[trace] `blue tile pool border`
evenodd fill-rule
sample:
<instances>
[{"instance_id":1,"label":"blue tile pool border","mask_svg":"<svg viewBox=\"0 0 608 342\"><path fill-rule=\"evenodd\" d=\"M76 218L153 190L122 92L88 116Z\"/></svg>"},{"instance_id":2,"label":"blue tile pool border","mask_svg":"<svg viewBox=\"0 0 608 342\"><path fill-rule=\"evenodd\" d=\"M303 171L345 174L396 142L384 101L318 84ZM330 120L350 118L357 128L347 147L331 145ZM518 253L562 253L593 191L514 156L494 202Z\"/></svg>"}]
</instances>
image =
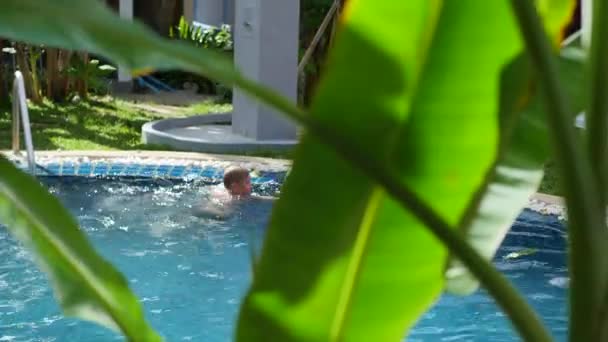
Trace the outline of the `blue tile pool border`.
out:
<instances>
[{"instance_id":1,"label":"blue tile pool border","mask_svg":"<svg viewBox=\"0 0 608 342\"><path fill-rule=\"evenodd\" d=\"M101 161L89 161L85 162L63 161L60 160L45 164L40 165L36 172L37 176L52 177L78 177L101 178L129 177L140 178L157 178L183 180L190 180L201 179L209 181L220 181L223 177L223 169L217 166L203 165L173 165L165 163L152 164L148 163L137 163L113 162L105 160ZM275 182L282 183L286 175L286 171L275 171L253 170L252 179L252 183L260 183Z\"/></svg>"}]
</instances>

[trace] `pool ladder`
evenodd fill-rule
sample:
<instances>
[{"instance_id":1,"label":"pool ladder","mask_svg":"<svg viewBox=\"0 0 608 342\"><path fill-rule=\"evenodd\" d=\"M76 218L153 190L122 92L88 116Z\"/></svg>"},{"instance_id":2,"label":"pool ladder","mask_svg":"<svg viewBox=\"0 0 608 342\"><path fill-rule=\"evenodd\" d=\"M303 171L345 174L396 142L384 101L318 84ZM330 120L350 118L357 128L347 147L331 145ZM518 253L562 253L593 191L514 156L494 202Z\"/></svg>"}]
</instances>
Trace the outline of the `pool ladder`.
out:
<instances>
[{"instance_id":1,"label":"pool ladder","mask_svg":"<svg viewBox=\"0 0 608 342\"><path fill-rule=\"evenodd\" d=\"M19 126L21 117L24 134L25 142L27 153L28 170L33 175L35 175L36 166L35 159L28 108L27 106L26 95L23 76L20 71L16 71L13 86L12 121L12 150L15 155L20 154L20 133Z\"/></svg>"}]
</instances>

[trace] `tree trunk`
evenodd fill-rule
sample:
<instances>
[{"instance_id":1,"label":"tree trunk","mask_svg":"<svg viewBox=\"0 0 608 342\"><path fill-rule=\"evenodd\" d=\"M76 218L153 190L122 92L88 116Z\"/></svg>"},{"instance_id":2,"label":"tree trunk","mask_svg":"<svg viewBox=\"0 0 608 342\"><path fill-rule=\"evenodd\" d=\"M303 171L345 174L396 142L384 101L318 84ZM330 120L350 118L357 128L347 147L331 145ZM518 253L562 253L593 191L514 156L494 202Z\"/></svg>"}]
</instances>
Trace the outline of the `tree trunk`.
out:
<instances>
[{"instance_id":1,"label":"tree trunk","mask_svg":"<svg viewBox=\"0 0 608 342\"><path fill-rule=\"evenodd\" d=\"M119 11L119 0L106 0L105 2L107 6L111 8L117 12Z\"/></svg>"},{"instance_id":2,"label":"tree trunk","mask_svg":"<svg viewBox=\"0 0 608 342\"><path fill-rule=\"evenodd\" d=\"M68 69L70 68L70 63L73 52L69 50L63 49L59 51L58 65L59 69L60 81L59 85L60 85L63 97L63 99L67 99L70 91L70 81L68 73Z\"/></svg>"},{"instance_id":3,"label":"tree trunk","mask_svg":"<svg viewBox=\"0 0 608 342\"><path fill-rule=\"evenodd\" d=\"M0 70L0 107L4 106L5 104L9 103L9 92L10 86L9 79L8 75L9 75L8 69L3 60L3 55L0 55ZM0 51L5 47L7 42L4 40L0 39Z\"/></svg>"},{"instance_id":4,"label":"tree trunk","mask_svg":"<svg viewBox=\"0 0 608 342\"><path fill-rule=\"evenodd\" d=\"M17 62L19 69L22 73L25 85L26 93L27 97L34 103L41 103L42 101L40 94L35 91L33 76L30 68L28 54L25 43L17 43Z\"/></svg>"},{"instance_id":5,"label":"tree trunk","mask_svg":"<svg viewBox=\"0 0 608 342\"><path fill-rule=\"evenodd\" d=\"M46 96L55 102L54 85L56 82L55 80L57 73L58 50L54 48L47 48L46 51Z\"/></svg>"},{"instance_id":6,"label":"tree trunk","mask_svg":"<svg viewBox=\"0 0 608 342\"><path fill-rule=\"evenodd\" d=\"M83 75L75 79L75 86L76 90L82 100L89 98L88 97L88 80L91 75L88 74L89 55L88 52L81 52L78 57L80 58L84 66Z\"/></svg>"},{"instance_id":7,"label":"tree trunk","mask_svg":"<svg viewBox=\"0 0 608 342\"><path fill-rule=\"evenodd\" d=\"M53 48L48 48L46 53L47 53L46 67L47 71L47 95L53 102L61 102L67 99L69 87L69 82L67 72L71 55L71 51Z\"/></svg>"},{"instance_id":8,"label":"tree trunk","mask_svg":"<svg viewBox=\"0 0 608 342\"><path fill-rule=\"evenodd\" d=\"M4 106L9 100L9 95L7 84L7 79L5 70L4 63L0 62L0 108ZM1 45L0 48L1 50Z\"/></svg>"},{"instance_id":9,"label":"tree trunk","mask_svg":"<svg viewBox=\"0 0 608 342\"><path fill-rule=\"evenodd\" d=\"M40 48L35 48L30 46L28 62L29 62L31 76L32 78L32 93L35 95L32 97L32 101L38 104L42 104L42 95L41 91L40 80L38 76L38 61L42 53Z\"/></svg>"},{"instance_id":10,"label":"tree trunk","mask_svg":"<svg viewBox=\"0 0 608 342\"><path fill-rule=\"evenodd\" d=\"M18 68L21 72L23 76L26 94L29 98L31 95L31 74L29 69L29 65L27 61L27 54L25 50L24 44L20 43L16 43L16 59Z\"/></svg>"},{"instance_id":11,"label":"tree trunk","mask_svg":"<svg viewBox=\"0 0 608 342\"><path fill-rule=\"evenodd\" d=\"M170 27L177 23L182 13L182 1L174 0L134 0L134 15L162 36L168 36Z\"/></svg>"}]
</instances>

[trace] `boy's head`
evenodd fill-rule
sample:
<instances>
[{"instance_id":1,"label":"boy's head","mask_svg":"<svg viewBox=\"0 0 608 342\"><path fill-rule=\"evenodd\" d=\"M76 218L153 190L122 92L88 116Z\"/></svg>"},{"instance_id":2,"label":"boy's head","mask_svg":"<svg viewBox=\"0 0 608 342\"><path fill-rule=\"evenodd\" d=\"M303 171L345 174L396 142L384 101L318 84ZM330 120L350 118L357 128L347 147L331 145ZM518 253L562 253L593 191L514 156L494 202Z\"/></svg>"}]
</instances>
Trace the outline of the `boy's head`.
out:
<instances>
[{"instance_id":1,"label":"boy's head","mask_svg":"<svg viewBox=\"0 0 608 342\"><path fill-rule=\"evenodd\" d=\"M251 194L251 179L248 170L244 168L240 167L230 167L225 171L223 181L225 187L230 194L234 196L247 196Z\"/></svg>"}]
</instances>

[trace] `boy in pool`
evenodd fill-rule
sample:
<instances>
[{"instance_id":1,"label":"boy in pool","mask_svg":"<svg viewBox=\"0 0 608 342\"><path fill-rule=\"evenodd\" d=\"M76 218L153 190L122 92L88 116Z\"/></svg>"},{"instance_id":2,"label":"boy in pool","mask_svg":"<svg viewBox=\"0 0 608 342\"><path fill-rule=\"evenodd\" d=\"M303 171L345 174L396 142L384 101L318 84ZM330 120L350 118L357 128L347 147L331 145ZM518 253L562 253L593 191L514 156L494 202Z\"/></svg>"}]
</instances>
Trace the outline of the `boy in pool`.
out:
<instances>
[{"instance_id":1,"label":"boy in pool","mask_svg":"<svg viewBox=\"0 0 608 342\"><path fill-rule=\"evenodd\" d=\"M219 219L224 219L230 216L237 209L239 203L241 203L245 200L270 200L275 198L253 195L251 194L252 188L251 181L251 177L247 169L240 167L230 167L225 171L223 181L224 191L212 193L212 200L208 203L201 207L197 208L195 215L205 217L211 217Z\"/></svg>"}]
</instances>

